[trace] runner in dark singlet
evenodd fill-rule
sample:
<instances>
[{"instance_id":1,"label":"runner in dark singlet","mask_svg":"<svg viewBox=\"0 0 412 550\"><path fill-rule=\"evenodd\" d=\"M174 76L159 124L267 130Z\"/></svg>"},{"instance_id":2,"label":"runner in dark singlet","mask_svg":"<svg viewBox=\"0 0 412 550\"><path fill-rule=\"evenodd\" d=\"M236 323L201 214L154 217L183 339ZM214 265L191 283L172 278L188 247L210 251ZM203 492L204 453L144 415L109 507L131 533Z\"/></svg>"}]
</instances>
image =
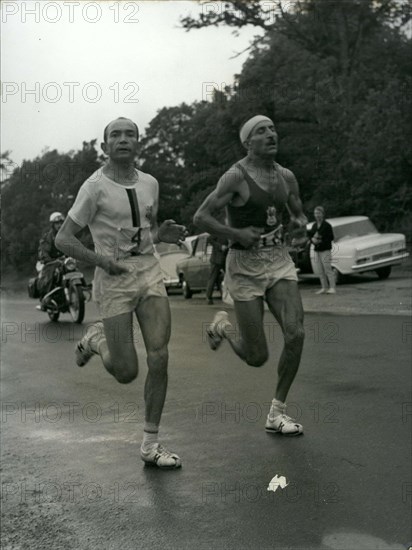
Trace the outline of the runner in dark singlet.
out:
<instances>
[{"instance_id":1,"label":"runner in dark singlet","mask_svg":"<svg viewBox=\"0 0 412 550\"><path fill-rule=\"evenodd\" d=\"M224 338L228 340L235 353L250 366L260 367L268 360L268 349L263 327L264 299L267 303L270 311L281 326L284 338L284 347L278 366L278 379L274 397L266 422L266 431L289 435L298 435L304 432L302 426L286 415L286 398L297 372L300 362L304 339L302 303L297 283L296 269L284 243L284 228L287 220L297 228L305 229L307 220L303 212L298 183L293 173L275 162L277 150L277 135L273 123L268 117L257 115L245 123L240 130L241 141L247 150L247 156L231 167L220 179L215 190L208 196L195 214L194 221L199 228L216 236L229 239L230 247L227 258L225 283L234 302L236 318L240 329L240 337L233 338L233 328L229 321L227 312L218 312L208 330L209 343L213 349L218 349ZM227 211L228 226L217 221L217 213L224 207Z\"/></svg>"}]
</instances>

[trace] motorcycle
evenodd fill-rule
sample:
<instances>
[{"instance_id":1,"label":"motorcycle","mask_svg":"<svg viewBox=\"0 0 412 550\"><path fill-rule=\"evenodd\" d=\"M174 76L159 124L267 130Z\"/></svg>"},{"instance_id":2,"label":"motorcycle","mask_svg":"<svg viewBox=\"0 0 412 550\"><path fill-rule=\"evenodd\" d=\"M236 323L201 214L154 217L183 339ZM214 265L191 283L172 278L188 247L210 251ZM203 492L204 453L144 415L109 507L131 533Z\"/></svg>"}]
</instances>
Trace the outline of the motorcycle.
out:
<instances>
[{"instance_id":1,"label":"motorcycle","mask_svg":"<svg viewBox=\"0 0 412 550\"><path fill-rule=\"evenodd\" d=\"M41 299L40 304L36 308L47 313L51 321L57 322L61 313L69 312L74 322L79 324L83 321L85 313L85 303L91 299L91 285L87 285L83 275L78 269L76 260L71 257L62 257L46 264L49 266L54 264L53 281L53 288ZM30 298L40 298L38 286L38 278L34 277L29 280L28 287L28 293ZM42 264L35 266L39 272L39 277L41 277L41 270Z\"/></svg>"}]
</instances>

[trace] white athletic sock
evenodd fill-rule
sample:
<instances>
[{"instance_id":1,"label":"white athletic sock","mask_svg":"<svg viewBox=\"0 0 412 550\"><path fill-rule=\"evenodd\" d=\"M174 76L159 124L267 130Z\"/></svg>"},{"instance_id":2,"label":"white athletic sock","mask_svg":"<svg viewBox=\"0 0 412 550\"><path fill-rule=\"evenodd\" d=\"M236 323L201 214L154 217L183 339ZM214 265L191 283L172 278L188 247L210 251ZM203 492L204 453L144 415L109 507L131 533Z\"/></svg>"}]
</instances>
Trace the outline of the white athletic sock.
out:
<instances>
[{"instance_id":1,"label":"white athletic sock","mask_svg":"<svg viewBox=\"0 0 412 550\"><path fill-rule=\"evenodd\" d=\"M269 414L270 417L273 418L281 414L285 414L286 404L274 398L272 402Z\"/></svg>"},{"instance_id":2,"label":"white athletic sock","mask_svg":"<svg viewBox=\"0 0 412 550\"><path fill-rule=\"evenodd\" d=\"M106 339L104 335L103 335L96 339L91 340L90 345L91 349L97 354L101 355L100 351L100 347L102 343L106 343Z\"/></svg>"},{"instance_id":3,"label":"white athletic sock","mask_svg":"<svg viewBox=\"0 0 412 550\"><path fill-rule=\"evenodd\" d=\"M98 354L100 354L100 349L99 351L100 345L104 342L106 342L106 339L104 330L103 326L99 323L100 324L95 325L98 329L96 334L90 339L90 346L92 350L93 351Z\"/></svg>"},{"instance_id":4,"label":"white athletic sock","mask_svg":"<svg viewBox=\"0 0 412 550\"><path fill-rule=\"evenodd\" d=\"M144 426L143 441L141 447L143 451L147 452L151 448L158 443L158 426L154 424L146 422Z\"/></svg>"}]
</instances>

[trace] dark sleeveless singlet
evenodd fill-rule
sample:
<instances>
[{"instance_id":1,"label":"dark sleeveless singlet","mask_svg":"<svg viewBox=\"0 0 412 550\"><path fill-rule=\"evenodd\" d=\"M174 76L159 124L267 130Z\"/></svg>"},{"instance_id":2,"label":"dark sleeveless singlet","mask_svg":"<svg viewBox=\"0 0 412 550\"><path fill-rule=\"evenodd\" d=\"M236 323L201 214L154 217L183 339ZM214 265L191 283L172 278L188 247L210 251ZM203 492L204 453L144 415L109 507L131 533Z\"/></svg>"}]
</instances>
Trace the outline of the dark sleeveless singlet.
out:
<instances>
[{"instance_id":1,"label":"dark sleeveless singlet","mask_svg":"<svg viewBox=\"0 0 412 550\"><path fill-rule=\"evenodd\" d=\"M235 228L242 228L253 226L262 229L262 233L269 233L279 226L287 224L286 216L288 211L286 206L289 195L289 191L286 183L275 164L275 167L279 180L280 185L276 192L275 196L261 188L253 179L242 165L239 162L234 165L241 170L248 185L249 191L249 198L245 204L237 207L230 204L226 206L229 225ZM245 248L236 242L231 244L231 248L241 249Z\"/></svg>"}]
</instances>

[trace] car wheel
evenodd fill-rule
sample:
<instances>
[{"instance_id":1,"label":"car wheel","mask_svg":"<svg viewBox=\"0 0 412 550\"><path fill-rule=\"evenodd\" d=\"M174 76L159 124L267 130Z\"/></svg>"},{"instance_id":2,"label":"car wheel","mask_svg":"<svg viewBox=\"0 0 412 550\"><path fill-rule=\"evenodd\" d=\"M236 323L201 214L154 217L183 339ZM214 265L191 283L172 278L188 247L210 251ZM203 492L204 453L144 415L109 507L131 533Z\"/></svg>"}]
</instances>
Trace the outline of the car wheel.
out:
<instances>
[{"instance_id":1,"label":"car wheel","mask_svg":"<svg viewBox=\"0 0 412 550\"><path fill-rule=\"evenodd\" d=\"M391 266L386 266L376 270L377 276L378 274L379 279L383 280L388 278L390 276L391 272Z\"/></svg>"},{"instance_id":2,"label":"car wheel","mask_svg":"<svg viewBox=\"0 0 412 550\"><path fill-rule=\"evenodd\" d=\"M182 284L183 294L183 295L185 299L189 299L192 298L193 293L187 281L183 280Z\"/></svg>"},{"instance_id":3,"label":"car wheel","mask_svg":"<svg viewBox=\"0 0 412 550\"><path fill-rule=\"evenodd\" d=\"M341 284L343 283L344 279L344 274L343 276L336 267L332 267L333 275L334 273L335 283L336 285Z\"/></svg>"}]
</instances>

